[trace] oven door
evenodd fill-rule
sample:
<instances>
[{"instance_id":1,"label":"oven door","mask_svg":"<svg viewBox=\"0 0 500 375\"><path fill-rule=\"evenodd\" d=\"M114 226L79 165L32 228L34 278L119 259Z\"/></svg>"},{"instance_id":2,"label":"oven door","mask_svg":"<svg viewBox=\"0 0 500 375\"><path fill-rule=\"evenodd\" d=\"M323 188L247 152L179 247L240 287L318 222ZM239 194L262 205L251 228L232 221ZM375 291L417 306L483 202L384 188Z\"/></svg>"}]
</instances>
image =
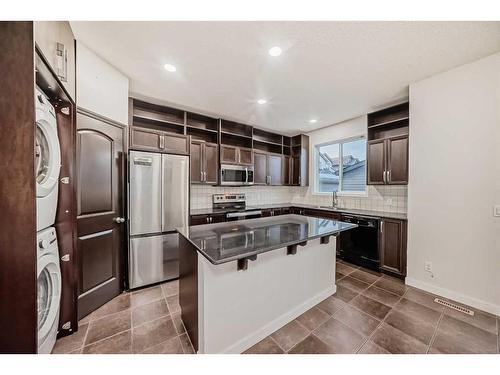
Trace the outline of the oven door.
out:
<instances>
[{"instance_id":1,"label":"oven door","mask_svg":"<svg viewBox=\"0 0 500 375\"><path fill-rule=\"evenodd\" d=\"M226 221L234 221L258 218L262 217L262 213L259 209L254 211L236 212L227 213L226 216Z\"/></svg>"},{"instance_id":2,"label":"oven door","mask_svg":"<svg viewBox=\"0 0 500 375\"><path fill-rule=\"evenodd\" d=\"M249 185L253 184L253 167L247 167L235 165L225 165L221 165L220 176L221 185L240 186L245 185Z\"/></svg>"}]
</instances>

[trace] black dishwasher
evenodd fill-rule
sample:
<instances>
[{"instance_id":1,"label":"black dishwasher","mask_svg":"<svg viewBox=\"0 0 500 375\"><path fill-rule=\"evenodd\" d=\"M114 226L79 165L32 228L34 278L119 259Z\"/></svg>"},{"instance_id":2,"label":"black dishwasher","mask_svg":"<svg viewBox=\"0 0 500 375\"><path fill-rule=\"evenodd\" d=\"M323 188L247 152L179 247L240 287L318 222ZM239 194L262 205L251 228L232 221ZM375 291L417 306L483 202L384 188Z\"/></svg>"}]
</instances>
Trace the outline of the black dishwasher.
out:
<instances>
[{"instance_id":1,"label":"black dishwasher","mask_svg":"<svg viewBox=\"0 0 500 375\"><path fill-rule=\"evenodd\" d=\"M338 257L354 264L374 270L379 271L380 260L378 248L378 237L379 219L347 215L342 215L341 221L356 224L359 226L340 234L340 245L338 249Z\"/></svg>"}]
</instances>

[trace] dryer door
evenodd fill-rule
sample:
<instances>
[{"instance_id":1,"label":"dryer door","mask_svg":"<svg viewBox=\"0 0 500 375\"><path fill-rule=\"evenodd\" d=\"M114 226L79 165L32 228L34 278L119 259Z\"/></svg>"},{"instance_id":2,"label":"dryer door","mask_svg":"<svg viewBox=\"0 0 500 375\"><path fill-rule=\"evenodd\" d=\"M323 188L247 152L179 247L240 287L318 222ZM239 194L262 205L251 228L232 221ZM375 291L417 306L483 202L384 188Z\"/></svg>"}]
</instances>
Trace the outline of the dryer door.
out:
<instances>
[{"instance_id":1,"label":"dryer door","mask_svg":"<svg viewBox=\"0 0 500 375\"><path fill-rule=\"evenodd\" d=\"M61 162L60 155L60 150L57 133L56 120L53 118L53 123L49 123L45 118L37 118L36 129L35 156L35 176L37 184L37 197L43 197L47 195L57 186Z\"/></svg>"},{"instance_id":2,"label":"dryer door","mask_svg":"<svg viewBox=\"0 0 500 375\"><path fill-rule=\"evenodd\" d=\"M50 332L55 320L58 315L61 292L61 276L58 257L53 254L47 254L39 258L38 263L38 340L39 344L42 343Z\"/></svg>"}]
</instances>

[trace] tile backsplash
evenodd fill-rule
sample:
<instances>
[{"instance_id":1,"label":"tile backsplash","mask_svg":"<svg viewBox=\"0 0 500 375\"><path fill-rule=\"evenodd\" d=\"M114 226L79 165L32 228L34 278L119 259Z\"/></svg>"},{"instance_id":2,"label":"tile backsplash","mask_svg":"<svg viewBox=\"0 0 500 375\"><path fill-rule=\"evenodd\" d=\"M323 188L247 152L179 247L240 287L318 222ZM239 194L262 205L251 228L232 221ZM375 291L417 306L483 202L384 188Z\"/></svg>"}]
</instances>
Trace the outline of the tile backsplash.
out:
<instances>
[{"instance_id":1,"label":"tile backsplash","mask_svg":"<svg viewBox=\"0 0 500 375\"><path fill-rule=\"evenodd\" d=\"M338 196L338 206L342 208L360 209L387 212L407 213L407 186L367 186L367 194L359 196ZM332 205L332 194L323 195L311 194L308 187L298 187L292 202L315 205Z\"/></svg>"},{"instance_id":2,"label":"tile backsplash","mask_svg":"<svg viewBox=\"0 0 500 375\"><path fill-rule=\"evenodd\" d=\"M331 205L332 201L331 195L318 195L312 194L309 187L265 186L234 187L208 186L192 184L191 187L191 209L207 208L212 206L212 195L226 193L246 193L247 205L256 206L260 204L291 203L297 203L316 205ZM388 212L406 213L407 209L407 186L367 186L367 196L339 196L338 201L339 206L343 208L361 209Z\"/></svg>"}]
</instances>

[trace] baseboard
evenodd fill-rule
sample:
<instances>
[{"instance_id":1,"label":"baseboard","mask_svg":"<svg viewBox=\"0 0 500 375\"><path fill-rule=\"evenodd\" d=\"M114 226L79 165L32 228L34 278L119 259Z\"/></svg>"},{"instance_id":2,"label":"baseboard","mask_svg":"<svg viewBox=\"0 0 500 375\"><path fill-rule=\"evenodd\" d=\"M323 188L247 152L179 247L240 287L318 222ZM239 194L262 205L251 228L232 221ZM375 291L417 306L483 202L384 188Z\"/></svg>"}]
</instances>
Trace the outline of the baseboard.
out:
<instances>
[{"instance_id":1,"label":"baseboard","mask_svg":"<svg viewBox=\"0 0 500 375\"><path fill-rule=\"evenodd\" d=\"M280 316L257 331L243 338L229 347L222 351L222 353L229 354L239 354L251 347L299 316L325 299L336 293L337 287L334 285L304 302L293 309Z\"/></svg>"},{"instance_id":2,"label":"baseboard","mask_svg":"<svg viewBox=\"0 0 500 375\"><path fill-rule=\"evenodd\" d=\"M406 277L405 282L408 285L455 301L478 309L499 316L500 314L500 306L491 303L486 301L481 300L456 292L424 282L423 281L408 277Z\"/></svg>"}]
</instances>

